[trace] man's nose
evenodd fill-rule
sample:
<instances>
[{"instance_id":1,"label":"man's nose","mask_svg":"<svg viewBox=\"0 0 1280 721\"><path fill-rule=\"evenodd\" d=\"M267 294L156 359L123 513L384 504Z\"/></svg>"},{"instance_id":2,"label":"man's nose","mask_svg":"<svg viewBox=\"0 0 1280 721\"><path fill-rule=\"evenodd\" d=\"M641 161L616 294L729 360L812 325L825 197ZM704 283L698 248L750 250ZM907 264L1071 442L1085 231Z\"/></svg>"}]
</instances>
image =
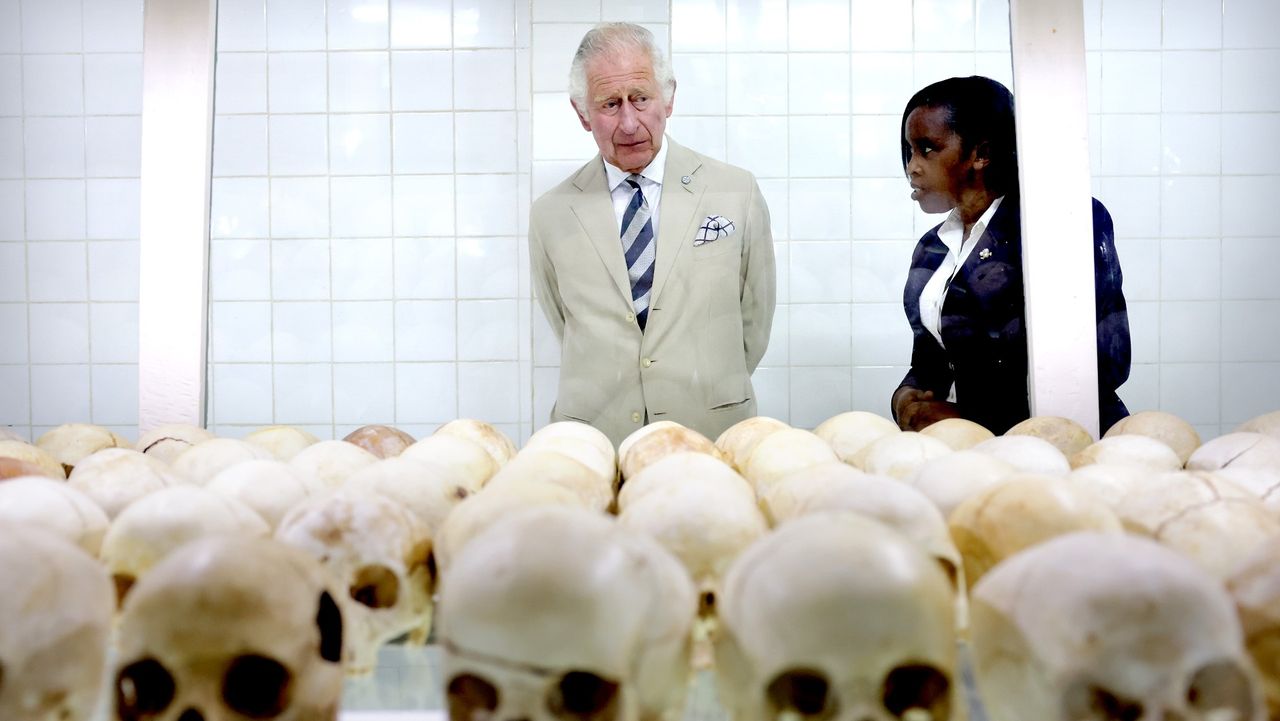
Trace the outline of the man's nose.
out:
<instances>
[{"instance_id":1,"label":"man's nose","mask_svg":"<svg viewBox=\"0 0 1280 721\"><path fill-rule=\"evenodd\" d=\"M620 129L627 134L632 134L637 131L639 125L638 120L638 114L634 107L628 102L623 102L620 109L619 122Z\"/></svg>"}]
</instances>

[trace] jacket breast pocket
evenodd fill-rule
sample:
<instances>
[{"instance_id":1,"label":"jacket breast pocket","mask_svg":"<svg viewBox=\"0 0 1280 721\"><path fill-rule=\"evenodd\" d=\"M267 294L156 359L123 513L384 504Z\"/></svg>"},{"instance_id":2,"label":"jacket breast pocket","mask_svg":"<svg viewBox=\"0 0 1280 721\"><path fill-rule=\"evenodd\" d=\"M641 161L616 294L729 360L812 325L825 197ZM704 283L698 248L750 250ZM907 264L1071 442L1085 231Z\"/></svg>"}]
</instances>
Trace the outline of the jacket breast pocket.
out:
<instances>
[{"instance_id":1,"label":"jacket breast pocket","mask_svg":"<svg viewBox=\"0 0 1280 721\"><path fill-rule=\"evenodd\" d=\"M740 235L734 234L725 237L695 245L691 249L694 259L701 261L716 258L724 258L729 255L741 255L741 240Z\"/></svg>"}]
</instances>

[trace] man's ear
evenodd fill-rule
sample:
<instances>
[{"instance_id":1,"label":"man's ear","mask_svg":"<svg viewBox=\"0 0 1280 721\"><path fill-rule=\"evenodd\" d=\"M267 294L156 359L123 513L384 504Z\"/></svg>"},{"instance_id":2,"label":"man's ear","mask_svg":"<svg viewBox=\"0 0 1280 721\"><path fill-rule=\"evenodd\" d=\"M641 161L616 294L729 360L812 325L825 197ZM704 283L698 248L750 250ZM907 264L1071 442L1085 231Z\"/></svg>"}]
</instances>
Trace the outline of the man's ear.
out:
<instances>
[{"instance_id":1,"label":"man's ear","mask_svg":"<svg viewBox=\"0 0 1280 721\"><path fill-rule=\"evenodd\" d=\"M668 119L672 115L674 107L674 103L676 87L676 80L673 78L671 82L671 95L670 99L666 104L666 116Z\"/></svg>"},{"instance_id":2,"label":"man's ear","mask_svg":"<svg viewBox=\"0 0 1280 721\"><path fill-rule=\"evenodd\" d=\"M585 131L591 132L591 126L586 116L578 107L575 101L571 99L570 102L575 112L575 113Z\"/></svg>"}]
</instances>

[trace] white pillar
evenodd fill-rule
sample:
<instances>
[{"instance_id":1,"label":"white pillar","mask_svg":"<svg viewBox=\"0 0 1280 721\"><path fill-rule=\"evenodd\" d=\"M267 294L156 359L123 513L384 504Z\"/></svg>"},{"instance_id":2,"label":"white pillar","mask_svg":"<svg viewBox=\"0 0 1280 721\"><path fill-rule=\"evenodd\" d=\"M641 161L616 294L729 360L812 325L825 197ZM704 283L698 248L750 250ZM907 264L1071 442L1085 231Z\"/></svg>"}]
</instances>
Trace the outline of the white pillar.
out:
<instances>
[{"instance_id":1,"label":"white pillar","mask_svg":"<svg viewBox=\"0 0 1280 721\"><path fill-rule=\"evenodd\" d=\"M205 358L206 350L209 207L211 167L216 0L146 0L144 14L144 59L142 128L139 320L139 432L164 423L179 422L203 426L205 418Z\"/></svg>"},{"instance_id":2,"label":"white pillar","mask_svg":"<svg viewBox=\"0 0 1280 721\"><path fill-rule=\"evenodd\" d=\"M1031 414L1062 416L1078 421L1096 437L1099 431L1091 203L1083 13L1082 0L1010 0L1010 21L1021 194L1022 232Z\"/></svg>"}]
</instances>

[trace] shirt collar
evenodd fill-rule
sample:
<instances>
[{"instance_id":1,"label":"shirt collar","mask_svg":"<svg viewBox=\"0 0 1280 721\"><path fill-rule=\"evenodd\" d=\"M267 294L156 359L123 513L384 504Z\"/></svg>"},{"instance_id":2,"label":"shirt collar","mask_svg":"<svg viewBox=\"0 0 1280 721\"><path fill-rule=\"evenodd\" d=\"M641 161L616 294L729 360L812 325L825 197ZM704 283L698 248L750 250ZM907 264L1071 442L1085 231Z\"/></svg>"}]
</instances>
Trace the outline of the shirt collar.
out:
<instances>
[{"instance_id":1,"label":"shirt collar","mask_svg":"<svg viewBox=\"0 0 1280 721\"><path fill-rule=\"evenodd\" d=\"M955 252L963 237L963 223L959 208L954 208L938 230L939 239L950 249ZM976 239L981 238L1005 196L1000 196L994 200L988 208L975 223L970 232L970 239Z\"/></svg>"},{"instance_id":2,"label":"shirt collar","mask_svg":"<svg viewBox=\"0 0 1280 721\"><path fill-rule=\"evenodd\" d=\"M662 184L668 147L669 143L665 137L662 145L652 161L640 174L645 179L659 186ZM610 191L616 190L631 174L609 163L604 161L608 184Z\"/></svg>"}]
</instances>

